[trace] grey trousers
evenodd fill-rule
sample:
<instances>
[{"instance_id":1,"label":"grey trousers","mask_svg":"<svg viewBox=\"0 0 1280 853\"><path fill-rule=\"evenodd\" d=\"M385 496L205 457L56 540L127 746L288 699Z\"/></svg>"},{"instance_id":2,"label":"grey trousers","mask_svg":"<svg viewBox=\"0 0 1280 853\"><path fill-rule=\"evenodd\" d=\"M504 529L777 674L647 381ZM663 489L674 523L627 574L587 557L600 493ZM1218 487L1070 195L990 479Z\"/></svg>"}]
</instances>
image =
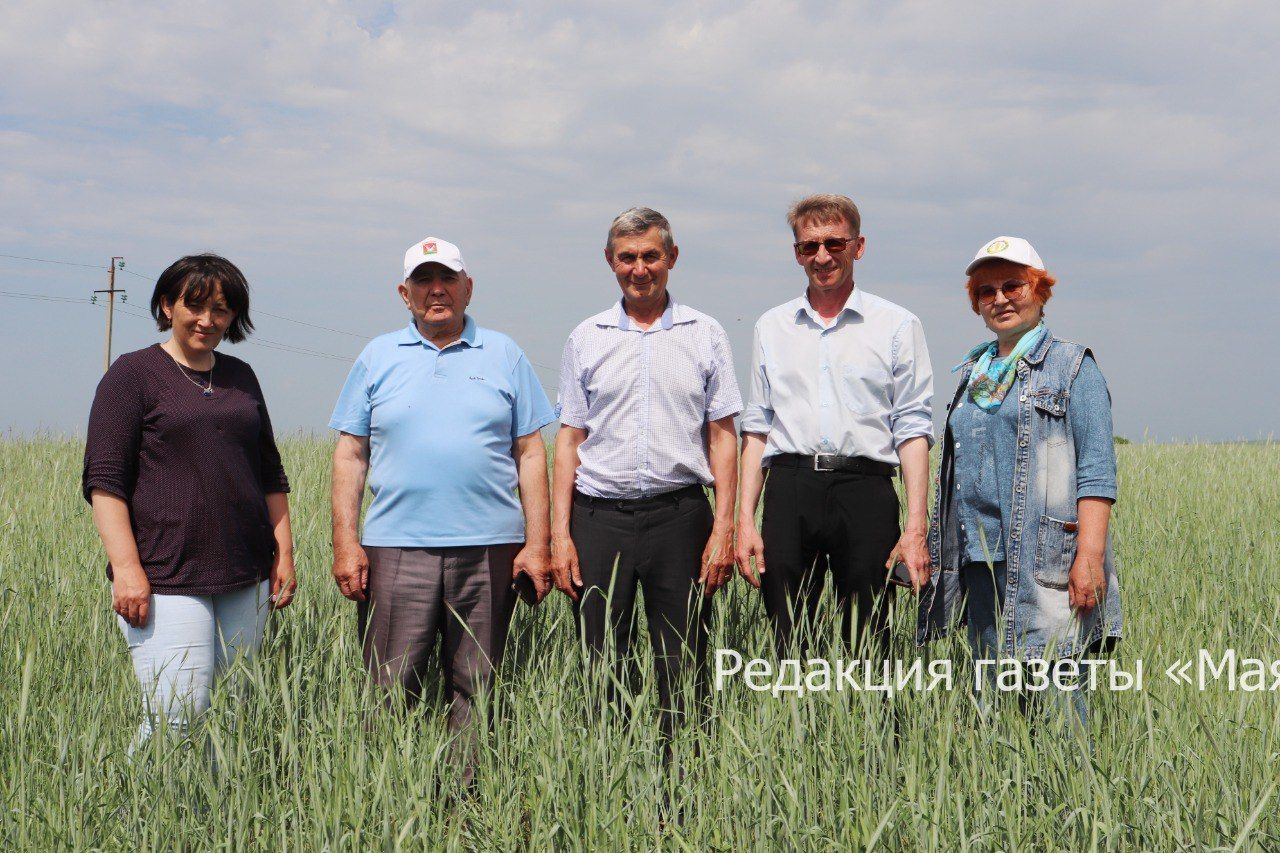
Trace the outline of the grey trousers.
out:
<instances>
[{"instance_id":1,"label":"grey trousers","mask_svg":"<svg viewBox=\"0 0 1280 853\"><path fill-rule=\"evenodd\" d=\"M366 547L369 560L368 599L358 607L365 665L374 681L385 688L402 687L410 704L420 700L424 678L439 638L439 661L449 713L449 729L456 733L470 726L475 695L489 686L502 654L515 601L512 585L512 563L522 544L504 544L488 546L429 548Z\"/></svg>"}]
</instances>

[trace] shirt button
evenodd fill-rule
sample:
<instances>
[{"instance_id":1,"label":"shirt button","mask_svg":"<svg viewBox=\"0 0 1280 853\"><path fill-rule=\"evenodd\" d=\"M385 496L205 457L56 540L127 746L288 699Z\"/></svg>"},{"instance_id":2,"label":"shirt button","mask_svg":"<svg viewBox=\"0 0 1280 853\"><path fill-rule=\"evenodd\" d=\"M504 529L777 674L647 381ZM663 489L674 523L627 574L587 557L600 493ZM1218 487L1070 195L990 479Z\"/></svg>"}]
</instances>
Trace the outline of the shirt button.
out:
<instances>
[{"instance_id":1,"label":"shirt button","mask_svg":"<svg viewBox=\"0 0 1280 853\"><path fill-rule=\"evenodd\" d=\"M822 365L822 370L825 371L829 370L829 366L825 364Z\"/></svg>"},{"instance_id":2,"label":"shirt button","mask_svg":"<svg viewBox=\"0 0 1280 853\"><path fill-rule=\"evenodd\" d=\"M830 404L828 402L824 402L821 404L823 408L825 408L829 407Z\"/></svg>"}]
</instances>

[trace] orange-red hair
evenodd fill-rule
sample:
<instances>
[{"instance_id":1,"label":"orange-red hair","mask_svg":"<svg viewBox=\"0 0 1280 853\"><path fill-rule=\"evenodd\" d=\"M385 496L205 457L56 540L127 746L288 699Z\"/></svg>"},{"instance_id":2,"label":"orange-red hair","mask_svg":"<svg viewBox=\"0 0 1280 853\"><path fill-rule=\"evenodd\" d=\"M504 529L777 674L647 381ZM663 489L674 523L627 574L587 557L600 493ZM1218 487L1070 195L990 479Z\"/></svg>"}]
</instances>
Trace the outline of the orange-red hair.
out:
<instances>
[{"instance_id":1,"label":"orange-red hair","mask_svg":"<svg viewBox=\"0 0 1280 853\"><path fill-rule=\"evenodd\" d=\"M1056 279L1046 271L1039 270L999 259L986 262L975 269L966 282L966 286L972 309L975 314L979 313L977 291L979 284L988 283L994 278L1005 280L1012 278L1022 278L1030 283L1032 296L1043 305L1051 298ZM1003 275L999 274L1001 269L1006 269ZM996 275L984 275L984 272Z\"/></svg>"}]
</instances>

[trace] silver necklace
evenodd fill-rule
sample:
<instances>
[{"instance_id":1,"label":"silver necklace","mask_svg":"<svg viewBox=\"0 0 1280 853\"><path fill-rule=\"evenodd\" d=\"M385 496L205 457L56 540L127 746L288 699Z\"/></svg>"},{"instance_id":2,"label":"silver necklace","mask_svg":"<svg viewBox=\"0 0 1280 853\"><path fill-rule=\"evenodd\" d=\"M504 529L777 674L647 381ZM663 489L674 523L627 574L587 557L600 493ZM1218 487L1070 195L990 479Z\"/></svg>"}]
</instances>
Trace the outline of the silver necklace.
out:
<instances>
[{"instance_id":1,"label":"silver necklace","mask_svg":"<svg viewBox=\"0 0 1280 853\"><path fill-rule=\"evenodd\" d=\"M207 385L197 381L190 376L183 368L176 358L173 359L175 365L183 377L199 388L200 388L204 397L208 398L213 396L213 388L212 375L214 367L216 364L216 354L208 372L208 378Z\"/></svg>"}]
</instances>

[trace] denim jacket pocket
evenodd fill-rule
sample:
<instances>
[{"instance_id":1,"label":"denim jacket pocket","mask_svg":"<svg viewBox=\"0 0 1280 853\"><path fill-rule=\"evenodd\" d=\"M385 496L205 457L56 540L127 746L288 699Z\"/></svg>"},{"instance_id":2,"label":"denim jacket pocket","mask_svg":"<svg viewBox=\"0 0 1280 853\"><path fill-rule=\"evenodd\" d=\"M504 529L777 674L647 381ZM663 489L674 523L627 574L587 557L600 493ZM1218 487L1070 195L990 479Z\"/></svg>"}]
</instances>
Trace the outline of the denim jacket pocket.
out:
<instances>
[{"instance_id":1,"label":"denim jacket pocket","mask_svg":"<svg viewBox=\"0 0 1280 853\"><path fill-rule=\"evenodd\" d=\"M1067 391L1046 388L1039 391L1032 398L1033 405L1041 416L1039 419L1043 437L1049 446L1059 446L1067 442L1067 427L1066 420L1068 397Z\"/></svg>"},{"instance_id":2,"label":"denim jacket pocket","mask_svg":"<svg viewBox=\"0 0 1280 853\"><path fill-rule=\"evenodd\" d=\"M1067 590L1070 570L1076 553L1078 524L1074 521L1064 521L1048 515L1042 515L1039 522L1033 573L1035 581L1042 586L1058 590Z\"/></svg>"},{"instance_id":3,"label":"denim jacket pocket","mask_svg":"<svg viewBox=\"0 0 1280 853\"><path fill-rule=\"evenodd\" d=\"M845 406L852 411L864 414L871 414L886 410L886 387L889 381L888 375L882 368L853 364L845 364L842 371L842 385L840 392Z\"/></svg>"}]
</instances>

